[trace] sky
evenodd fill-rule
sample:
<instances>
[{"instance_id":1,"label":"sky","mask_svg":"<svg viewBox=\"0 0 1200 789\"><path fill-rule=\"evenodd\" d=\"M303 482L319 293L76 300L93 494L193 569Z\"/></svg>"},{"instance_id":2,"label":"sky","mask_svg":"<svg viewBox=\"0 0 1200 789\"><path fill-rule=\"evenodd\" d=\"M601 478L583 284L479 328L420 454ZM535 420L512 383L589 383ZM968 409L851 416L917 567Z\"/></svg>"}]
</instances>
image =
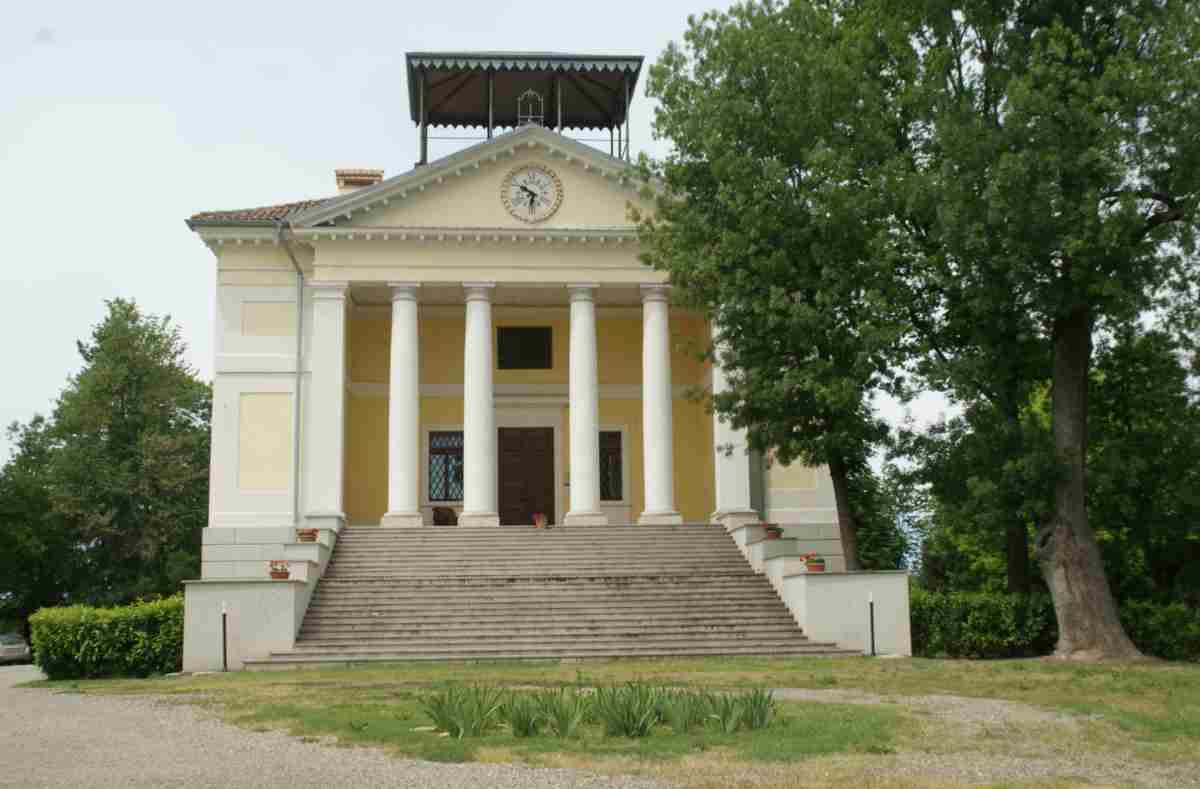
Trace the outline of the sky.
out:
<instances>
[{"instance_id":1,"label":"sky","mask_svg":"<svg viewBox=\"0 0 1200 789\"><path fill-rule=\"evenodd\" d=\"M215 258L183 222L196 211L256 206L333 194L336 167L383 168L388 176L408 170L417 159L417 135L408 115L404 54L424 50L540 50L643 55L652 63L671 40L681 40L689 15L728 5L717 0L615 0L587 3L545 0L417 3L282 3L213 0L199 5L168 2L44 2L7 4L0 32L0 213L5 231L0 254L0 425L50 412L67 378L80 367L75 344L104 316L104 299L131 297L148 313L171 316L182 332L191 364L206 381L212 377ZM645 68L630 112L634 151L661 157L668 145L651 139L652 104L645 96ZM919 419L937 414L939 404L921 400L913 409ZM430 157L448 154L453 143L434 142ZM881 409L896 419L903 410L892 402ZM11 453L6 438L0 437L0 462Z\"/></svg>"}]
</instances>

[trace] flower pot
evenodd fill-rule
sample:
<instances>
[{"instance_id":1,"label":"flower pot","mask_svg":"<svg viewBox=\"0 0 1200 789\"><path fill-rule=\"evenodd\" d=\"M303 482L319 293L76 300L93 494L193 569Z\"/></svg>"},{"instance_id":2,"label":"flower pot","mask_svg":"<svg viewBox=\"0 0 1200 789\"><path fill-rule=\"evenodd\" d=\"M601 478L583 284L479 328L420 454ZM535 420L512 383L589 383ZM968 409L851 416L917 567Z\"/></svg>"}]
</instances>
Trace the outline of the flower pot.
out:
<instances>
[{"instance_id":1,"label":"flower pot","mask_svg":"<svg viewBox=\"0 0 1200 789\"><path fill-rule=\"evenodd\" d=\"M299 542L306 543L311 543L316 542L318 535L317 529L305 529L299 531L298 534Z\"/></svg>"},{"instance_id":2,"label":"flower pot","mask_svg":"<svg viewBox=\"0 0 1200 789\"><path fill-rule=\"evenodd\" d=\"M765 534L765 539L770 540L777 540L782 538L782 533L775 531L767 531Z\"/></svg>"},{"instance_id":3,"label":"flower pot","mask_svg":"<svg viewBox=\"0 0 1200 789\"><path fill-rule=\"evenodd\" d=\"M290 571L271 571L269 576L273 579L278 580L286 580L290 578Z\"/></svg>"},{"instance_id":4,"label":"flower pot","mask_svg":"<svg viewBox=\"0 0 1200 789\"><path fill-rule=\"evenodd\" d=\"M806 568L807 572L824 572L826 568L825 562L810 562L806 564Z\"/></svg>"}]
</instances>

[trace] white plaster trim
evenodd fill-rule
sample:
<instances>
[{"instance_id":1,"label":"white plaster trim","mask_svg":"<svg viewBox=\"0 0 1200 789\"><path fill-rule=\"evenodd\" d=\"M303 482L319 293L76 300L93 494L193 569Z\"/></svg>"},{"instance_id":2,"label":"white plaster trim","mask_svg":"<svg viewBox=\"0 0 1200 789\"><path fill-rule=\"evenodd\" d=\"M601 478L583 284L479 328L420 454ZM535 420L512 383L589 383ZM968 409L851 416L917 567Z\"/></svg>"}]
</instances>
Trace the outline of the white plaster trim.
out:
<instances>
[{"instance_id":1,"label":"white plaster trim","mask_svg":"<svg viewBox=\"0 0 1200 789\"><path fill-rule=\"evenodd\" d=\"M498 227L374 226L347 228L318 228L298 230L295 234L298 240L309 242L399 242L414 244L488 244L539 243L566 246L573 244L624 245L637 246L639 242L636 228L544 228ZM215 242L218 247L228 240L241 244L248 240L239 238L224 239Z\"/></svg>"}]
</instances>

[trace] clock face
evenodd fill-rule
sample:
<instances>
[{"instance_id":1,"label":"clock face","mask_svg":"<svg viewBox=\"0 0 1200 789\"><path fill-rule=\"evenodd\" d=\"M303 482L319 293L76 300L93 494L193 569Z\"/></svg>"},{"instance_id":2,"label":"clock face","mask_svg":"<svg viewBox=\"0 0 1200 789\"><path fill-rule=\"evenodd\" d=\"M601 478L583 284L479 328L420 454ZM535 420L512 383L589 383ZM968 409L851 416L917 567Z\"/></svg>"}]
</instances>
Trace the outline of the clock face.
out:
<instances>
[{"instance_id":1,"label":"clock face","mask_svg":"<svg viewBox=\"0 0 1200 789\"><path fill-rule=\"evenodd\" d=\"M555 213L562 201L563 191L561 180L552 170L541 165L524 165L514 169L505 178L502 186L501 197L506 208L512 216L524 222L535 223L546 220Z\"/></svg>"}]
</instances>

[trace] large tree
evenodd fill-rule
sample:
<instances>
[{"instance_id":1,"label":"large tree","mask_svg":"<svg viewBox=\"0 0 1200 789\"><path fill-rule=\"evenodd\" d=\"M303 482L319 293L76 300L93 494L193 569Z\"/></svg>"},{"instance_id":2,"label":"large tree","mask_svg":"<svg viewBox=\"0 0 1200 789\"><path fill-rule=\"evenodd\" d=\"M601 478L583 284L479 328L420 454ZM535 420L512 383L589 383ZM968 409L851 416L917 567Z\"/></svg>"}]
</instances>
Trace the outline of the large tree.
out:
<instances>
[{"instance_id":1,"label":"large tree","mask_svg":"<svg viewBox=\"0 0 1200 789\"><path fill-rule=\"evenodd\" d=\"M865 474L867 460L888 432L872 407L872 395L895 386L889 362L904 334L891 309L888 272L864 263L872 238L887 225L887 206L864 189L866 174L893 156L899 121L880 109L888 102L890 62L881 62L873 35L837 24L835 4L769 3L738 5L727 13L710 13L691 20L682 46L671 45L650 71L647 92L659 102L654 121L655 134L671 141L674 151L661 162L642 164L660 186L655 214L642 218L641 233L645 261L668 272L682 299L707 310L718 327L714 349L729 379L729 390L714 397L713 408L747 431L750 447L769 452L779 461L828 466L833 482L841 539L848 567L859 567L854 479Z\"/></svg>"},{"instance_id":2,"label":"large tree","mask_svg":"<svg viewBox=\"0 0 1200 789\"><path fill-rule=\"evenodd\" d=\"M1059 628L1058 654L1065 657L1126 657L1138 654L1121 627L1087 508L1088 393L1095 332L1110 324L1127 321L1150 306L1168 285L1197 276L1194 262L1200 163L1200 5L1189 0L1128 0L1106 3L1006 0L989 3L954 2L889 4L891 11L913 23L912 50L921 55L923 80L911 94L923 122L912 127L913 154L893 172L904 243L883 245L913 264L907 271L913 292L959 290L969 307L941 302L946 323L993 325L1014 300L1023 305L1052 361L1052 429L1057 466L1053 513L1039 527L1035 544L1043 575L1054 599Z\"/></svg>"},{"instance_id":3,"label":"large tree","mask_svg":"<svg viewBox=\"0 0 1200 789\"><path fill-rule=\"evenodd\" d=\"M178 592L180 580L198 575L200 534L207 515L210 390L186 364L183 341L168 319L143 314L133 302L117 299L107 303L107 315L78 347L84 365L62 391L52 415L9 428L17 452L0 471L0 613L24 620L37 608L67 602L122 603L140 596Z\"/></svg>"},{"instance_id":4,"label":"large tree","mask_svg":"<svg viewBox=\"0 0 1200 789\"><path fill-rule=\"evenodd\" d=\"M70 378L54 409L51 496L54 510L68 521L87 544L88 583L86 597L95 602L120 602L142 594L175 592L181 580L196 573L201 531L207 520L209 438L211 391L186 362L184 342L168 318L143 314L134 302L116 298L107 303L107 316L78 347L84 367Z\"/></svg>"},{"instance_id":5,"label":"large tree","mask_svg":"<svg viewBox=\"0 0 1200 789\"><path fill-rule=\"evenodd\" d=\"M16 619L28 639L28 616L39 608L62 603L72 591L79 587L82 575L82 542L69 523L53 510L51 500L50 463L52 443L46 420L39 416L24 424L13 424L7 432L15 448L14 456L0 469L0 619Z\"/></svg>"}]
</instances>

